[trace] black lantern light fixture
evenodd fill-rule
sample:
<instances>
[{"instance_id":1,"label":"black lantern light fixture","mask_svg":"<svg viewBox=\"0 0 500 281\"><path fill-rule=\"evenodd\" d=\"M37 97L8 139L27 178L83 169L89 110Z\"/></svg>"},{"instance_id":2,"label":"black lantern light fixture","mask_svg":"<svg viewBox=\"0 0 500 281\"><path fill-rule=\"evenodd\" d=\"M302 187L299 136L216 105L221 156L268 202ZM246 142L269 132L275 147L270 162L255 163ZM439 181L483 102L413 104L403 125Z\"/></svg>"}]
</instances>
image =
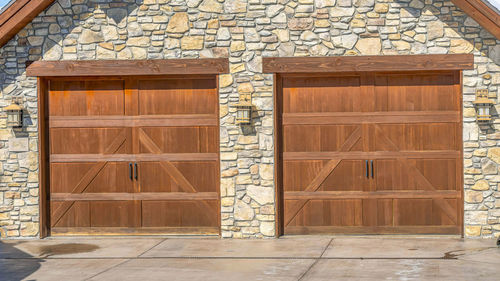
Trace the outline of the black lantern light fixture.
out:
<instances>
[{"instance_id":1,"label":"black lantern light fixture","mask_svg":"<svg viewBox=\"0 0 500 281\"><path fill-rule=\"evenodd\" d=\"M487 89L478 89L480 90L476 90L476 99L473 103L476 108L477 112L477 121L481 123L485 123L491 121L491 112L490 112L492 105L493 107L494 102L487 97L489 97L489 93Z\"/></svg>"},{"instance_id":2,"label":"black lantern light fixture","mask_svg":"<svg viewBox=\"0 0 500 281\"><path fill-rule=\"evenodd\" d=\"M251 122L252 107L251 98L251 93L240 93L239 99L239 103L236 105L237 109L237 113L236 122L238 124L250 124Z\"/></svg>"},{"instance_id":3,"label":"black lantern light fixture","mask_svg":"<svg viewBox=\"0 0 500 281\"><path fill-rule=\"evenodd\" d=\"M20 104L22 103L22 98L12 98L11 104L3 109L7 112L7 126L10 127L14 128L18 128L23 126L23 108Z\"/></svg>"}]
</instances>

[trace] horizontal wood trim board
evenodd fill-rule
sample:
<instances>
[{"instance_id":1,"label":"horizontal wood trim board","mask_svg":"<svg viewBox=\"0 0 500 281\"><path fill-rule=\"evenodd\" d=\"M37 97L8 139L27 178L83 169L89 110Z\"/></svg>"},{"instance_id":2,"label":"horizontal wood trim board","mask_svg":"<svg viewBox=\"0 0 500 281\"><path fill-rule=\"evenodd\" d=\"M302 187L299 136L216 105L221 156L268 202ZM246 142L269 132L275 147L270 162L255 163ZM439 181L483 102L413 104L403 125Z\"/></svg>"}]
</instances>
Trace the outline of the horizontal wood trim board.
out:
<instances>
[{"instance_id":1,"label":"horizontal wood trim board","mask_svg":"<svg viewBox=\"0 0 500 281\"><path fill-rule=\"evenodd\" d=\"M342 234L414 234L460 234L460 227L454 226L287 226L285 229L285 234L293 235L294 234L331 234L335 233Z\"/></svg>"},{"instance_id":2,"label":"horizontal wood trim board","mask_svg":"<svg viewBox=\"0 0 500 281\"><path fill-rule=\"evenodd\" d=\"M53 116L49 117L49 126L52 128L89 128L112 127L166 127L173 126L177 127L184 126L217 126L219 121L218 115L200 114L194 114L192 115L157 115L149 117L150 116Z\"/></svg>"},{"instance_id":3,"label":"horizontal wood trim board","mask_svg":"<svg viewBox=\"0 0 500 281\"><path fill-rule=\"evenodd\" d=\"M414 199L419 198L461 198L461 192L457 191L437 191L433 192L423 191L386 191L368 192L346 191L322 191L310 192L298 191L290 192L284 191L284 200L319 199L327 200L344 199L382 199L405 198L410 198Z\"/></svg>"},{"instance_id":4,"label":"horizontal wood trim board","mask_svg":"<svg viewBox=\"0 0 500 281\"><path fill-rule=\"evenodd\" d=\"M397 123L427 123L432 122L441 123L460 122L460 112L450 111L424 111L420 112L372 112L366 113L362 112L342 113L283 113L282 125L303 125L310 124L314 125L335 124L348 124L371 123L395 123L395 119Z\"/></svg>"},{"instance_id":5,"label":"horizontal wood trim board","mask_svg":"<svg viewBox=\"0 0 500 281\"><path fill-rule=\"evenodd\" d=\"M439 159L457 159L461 156L459 151L443 151L437 150L435 151L413 151L387 152L383 151L371 152L356 151L344 152L283 152L283 160L329 160L334 159L351 160L362 159L382 159L405 158L413 158L418 159L422 158Z\"/></svg>"},{"instance_id":6,"label":"horizontal wood trim board","mask_svg":"<svg viewBox=\"0 0 500 281\"><path fill-rule=\"evenodd\" d=\"M437 54L433 55L401 55L379 56L349 56L327 57L268 57L263 58L263 73L295 73L344 72L389 71L418 71L441 70L456 70L473 69L474 65L474 58L472 54Z\"/></svg>"},{"instance_id":7,"label":"horizontal wood trim board","mask_svg":"<svg viewBox=\"0 0 500 281\"><path fill-rule=\"evenodd\" d=\"M116 227L55 227L51 228L51 235L56 236L65 236L88 235L101 235L105 236L120 235L219 235L219 227L196 227L142 227L138 228Z\"/></svg>"},{"instance_id":8,"label":"horizontal wood trim board","mask_svg":"<svg viewBox=\"0 0 500 281\"><path fill-rule=\"evenodd\" d=\"M128 161L126 162L143 161L214 161L218 160L218 153L166 153L162 154L50 154L50 162L53 163L86 162L97 162L108 161L121 162Z\"/></svg>"},{"instance_id":9,"label":"horizontal wood trim board","mask_svg":"<svg viewBox=\"0 0 500 281\"><path fill-rule=\"evenodd\" d=\"M50 201L100 201L98 200L107 201L120 201L141 200L148 201L171 200L218 200L219 198L217 192L199 192L195 193L177 192L146 192L142 193L51 193Z\"/></svg>"},{"instance_id":10,"label":"horizontal wood trim board","mask_svg":"<svg viewBox=\"0 0 500 281\"><path fill-rule=\"evenodd\" d=\"M229 72L229 62L227 58L209 58L205 59L178 59L156 60L109 60L87 61L36 61L27 67L26 74L28 76L50 77L73 76L131 76L154 75L189 74L220 74Z\"/></svg>"}]
</instances>

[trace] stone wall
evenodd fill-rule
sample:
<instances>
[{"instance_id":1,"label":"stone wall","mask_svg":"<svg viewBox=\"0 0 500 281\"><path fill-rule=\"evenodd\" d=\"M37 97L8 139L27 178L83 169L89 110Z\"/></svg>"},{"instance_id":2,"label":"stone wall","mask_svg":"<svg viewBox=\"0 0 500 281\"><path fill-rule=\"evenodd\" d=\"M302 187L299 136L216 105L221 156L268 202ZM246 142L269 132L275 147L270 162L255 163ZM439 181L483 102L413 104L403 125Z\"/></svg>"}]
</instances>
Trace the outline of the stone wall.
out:
<instances>
[{"instance_id":1,"label":"stone wall","mask_svg":"<svg viewBox=\"0 0 500 281\"><path fill-rule=\"evenodd\" d=\"M480 130L475 123L473 104L475 88L488 88L493 93L495 102L500 80L500 42L448 1L431 0L221 0L58 0L0 50L0 106L7 106L12 96L23 96L28 114L26 121L30 124L20 133L6 128L6 115L0 115L0 237L38 236L38 190L36 80L25 76L25 61L32 60L161 59L182 58L230 57L230 73L220 76L222 237L274 237L275 207L273 165L273 75L262 73L261 58L269 56L319 56L475 53L475 68L464 72L465 223L467 236L500 236L500 193L498 189L500 181L499 167L500 161L500 121L496 118L491 126ZM235 124L235 105L238 100L238 92L251 92L255 109L252 125L242 127Z\"/></svg>"}]
</instances>

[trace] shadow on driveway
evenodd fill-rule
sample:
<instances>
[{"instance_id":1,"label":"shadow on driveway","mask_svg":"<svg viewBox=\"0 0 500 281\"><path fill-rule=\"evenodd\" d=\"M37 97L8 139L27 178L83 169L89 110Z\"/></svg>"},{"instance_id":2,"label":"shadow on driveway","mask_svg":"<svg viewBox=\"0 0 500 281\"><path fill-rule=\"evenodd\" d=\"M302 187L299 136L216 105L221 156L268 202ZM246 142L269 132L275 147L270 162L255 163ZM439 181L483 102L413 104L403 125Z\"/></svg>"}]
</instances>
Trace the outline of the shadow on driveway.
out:
<instances>
[{"instance_id":1,"label":"shadow on driveway","mask_svg":"<svg viewBox=\"0 0 500 281\"><path fill-rule=\"evenodd\" d=\"M23 242L8 242L8 243L0 241L0 280L2 281L7 280L12 281L23 280L41 267L42 259L34 257L16 248L15 246Z\"/></svg>"}]
</instances>

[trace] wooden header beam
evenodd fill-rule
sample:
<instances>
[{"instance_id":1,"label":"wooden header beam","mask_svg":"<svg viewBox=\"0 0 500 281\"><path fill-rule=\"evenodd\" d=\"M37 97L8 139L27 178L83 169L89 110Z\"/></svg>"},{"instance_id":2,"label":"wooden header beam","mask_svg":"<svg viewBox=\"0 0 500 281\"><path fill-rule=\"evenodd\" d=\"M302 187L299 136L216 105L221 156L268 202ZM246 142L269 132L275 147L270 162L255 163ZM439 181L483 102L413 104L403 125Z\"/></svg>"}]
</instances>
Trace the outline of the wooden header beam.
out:
<instances>
[{"instance_id":1,"label":"wooden header beam","mask_svg":"<svg viewBox=\"0 0 500 281\"><path fill-rule=\"evenodd\" d=\"M444 55L401 55L379 56L347 56L325 57L273 57L263 58L263 73L323 73L346 72L390 71L412 71L435 70L454 70L473 69L474 65L474 58L472 54L448 54Z\"/></svg>"},{"instance_id":2,"label":"wooden header beam","mask_svg":"<svg viewBox=\"0 0 500 281\"><path fill-rule=\"evenodd\" d=\"M216 58L212 59L178 59L156 60L107 60L85 61L35 61L28 66L26 72L27 76L49 77L94 76L128 76L151 75L195 74L217 74L229 72L229 62L227 58Z\"/></svg>"}]
</instances>

